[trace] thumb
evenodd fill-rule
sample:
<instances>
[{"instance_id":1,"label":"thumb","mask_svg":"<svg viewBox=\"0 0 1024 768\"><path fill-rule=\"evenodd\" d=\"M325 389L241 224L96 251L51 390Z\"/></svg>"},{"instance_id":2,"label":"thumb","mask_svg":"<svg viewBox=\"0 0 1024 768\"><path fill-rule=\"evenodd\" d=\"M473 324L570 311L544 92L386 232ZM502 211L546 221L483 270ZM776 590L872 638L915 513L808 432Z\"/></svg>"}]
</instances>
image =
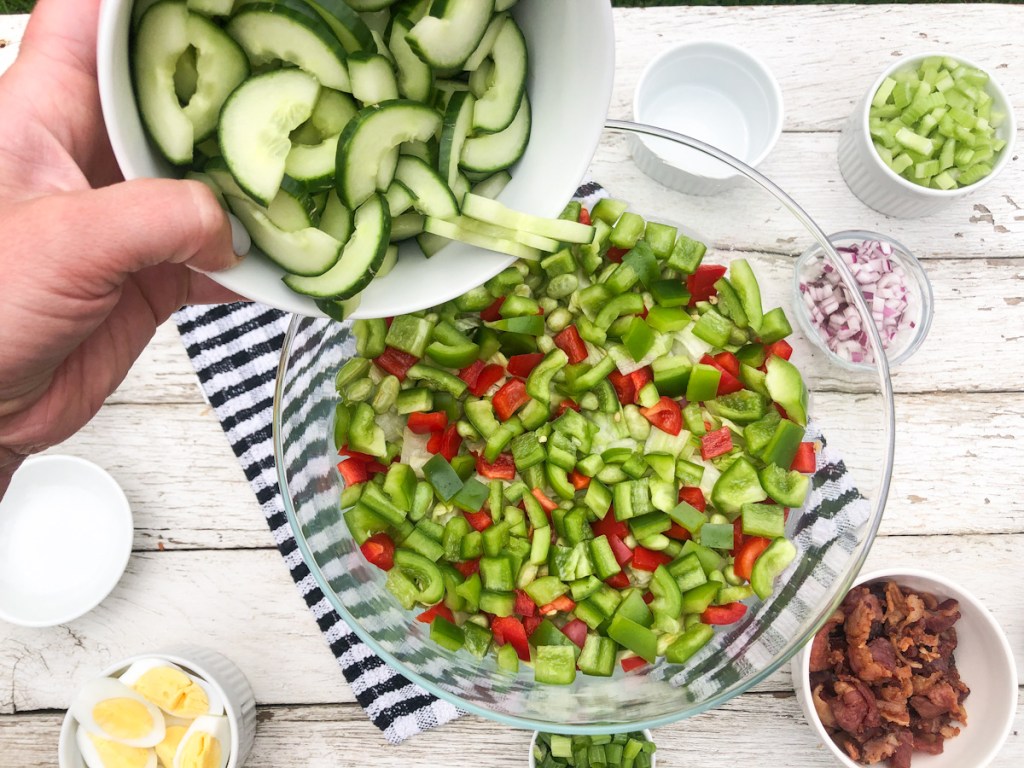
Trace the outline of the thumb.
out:
<instances>
[{"instance_id":1,"label":"thumb","mask_svg":"<svg viewBox=\"0 0 1024 768\"><path fill-rule=\"evenodd\" d=\"M8 242L9 251L38 261L35 278L86 298L106 295L123 283L129 274L163 263L185 264L200 271L219 271L236 265L239 260L232 248L231 230L227 217L211 191L200 182L145 178L88 191L54 195L14 206L22 208L19 224L14 227L14 242Z\"/></svg>"}]
</instances>

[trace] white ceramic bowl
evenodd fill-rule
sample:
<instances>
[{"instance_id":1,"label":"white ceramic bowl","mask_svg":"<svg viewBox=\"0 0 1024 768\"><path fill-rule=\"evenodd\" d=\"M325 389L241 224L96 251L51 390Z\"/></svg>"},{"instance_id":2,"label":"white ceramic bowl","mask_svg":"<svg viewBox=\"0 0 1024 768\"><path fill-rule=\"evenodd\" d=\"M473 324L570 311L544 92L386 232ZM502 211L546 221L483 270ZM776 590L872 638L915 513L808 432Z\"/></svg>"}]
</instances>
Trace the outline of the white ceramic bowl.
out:
<instances>
[{"instance_id":1,"label":"white ceramic bowl","mask_svg":"<svg viewBox=\"0 0 1024 768\"><path fill-rule=\"evenodd\" d=\"M28 458L14 475L8 491L0 501L0 620L31 627L44 627L67 623L91 610L105 598L117 584L130 558L133 538L133 521L129 503L118 483L104 470L87 460L71 456L52 454Z\"/></svg>"},{"instance_id":2,"label":"white ceramic bowl","mask_svg":"<svg viewBox=\"0 0 1024 768\"><path fill-rule=\"evenodd\" d=\"M144 659L158 658L175 664L208 682L223 700L231 734L230 753L226 768L240 768L246 761L254 743L256 730L256 711L255 698L249 682L239 668L222 654L200 646L186 645L128 658L110 666L101 673L100 677L116 677L123 673L132 663ZM77 723L69 711L65 716L60 733L58 747L58 768L85 768L76 743Z\"/></svg>"},{"instance_id":3,"label":"white ceramic bowl","mask_svg":"<svg viewBox=\"0 0 1024 768\"><path fill-rule=\"evenodd\" d=\"M528 764L529 768L536 768L536 760L534 754L534 747L536 744L540 731L534 731L530 744L528 758ZM645 728L642 732L647 741L654 741L651 730ZM657 751L651 757L651 768L655 768L657 761Z\"/></svg>"},{"instance_id":4,"label":"white ceramic bowl","mask_svg":"<svg viewBox=\"0 0 1024 768\"><path fill-rule=\"evenodd\" d=\"M671 130L708 143L754 167L766 157L780 136L783 122L782 94L777 82L765 64L750 52L729 43L709 40L683 43L664 51L647 65L640 77L634 94L633 113L635 121ZM724 164L679 145L655 138L646 137L634 142L634 158L641 170L656 180L679 191L694 194L715 194L743 180Z\"/></svg>"},{"instance_id":5,"label":"white ceramic bowl","mask_svg":"<svg viewBox=\"0 0 1024 768\"><path fill-rule=\"evenodd\" d=\"M587 169L600 136L610 100L614 71L614 38L610 0L575 0L571 3L542 0L520 0L512 10L526 37L530 59L528 84L533 122L528 150L513 169L513 179L498 198L508 206L537 215L556 216L574 192ZM456 242L427 261L414 243L403 244L398 265L385 277L374 281L362 294L360 306L352 317L382 317L417 311L453 298L491 278L515 259ZM102 109L114 154L126 179L181 175L160 157L147 140L138 114L128 64L128 36L133 0L102 0L98 39L98 76ZM240 295L292 312L313 316L323 316L310 299L291 292L281 281L282 271L262 256L247 259L236 268L212 277Z\"/></svg>"},{"instance_id":6,"label":"white ceramic bowl","mask_svg":"<svg viewBox=\"0 0 1024 768\"><path fill-rule=\"evenodd\" d=\"M961 678L971 691L964 703L968 717L968 724L957 737L945 741L943 754L934 756L915 751L912 762L915 768L984 768L998 753L1011 731L1016 713L1018 696L1016 666L1006 636L991 614L975 597L944 577L924 570L901 567L874 571L860 577L855 586L880 581L893 580L903 587L931 593L941 600L951 598L958 600L961 617L955 625L958 641L954 656ZM792 659L792 672L796 694L808 722L837 761L848 768L864 768L861 764L851 760L827 733L814 710L808 672L811 642Z\"/></svg>"},{"instance_id":7,"label":"white ceramic bowl","mask_svg":"<svg viewBox=\"0 0 1024 768\"><path fill-rule=\"evenodd\" d=\"M956 54L931 51L902 57L881 73L866 93L843 127L838 148L838 160L841 173L851 191L868 206L884 214L899 218L915 218L928 216L942 210L952 202L972 193L995 179L1007 164L1012 155L1016 136L1016 123L1011 102L992 74L991 69ZM948 190L924 188L909 181L893 171L882 161L874 147L869 132L869 112L871 101L884 79L893 73L931 56L949 56L967 65L987 72L990 78L985 90L993 97L993 107L1005 112L1006 118L995 134L1008 142L997 157L991 173L976 183L965 187Z\"/></svg>"}]
</instances>

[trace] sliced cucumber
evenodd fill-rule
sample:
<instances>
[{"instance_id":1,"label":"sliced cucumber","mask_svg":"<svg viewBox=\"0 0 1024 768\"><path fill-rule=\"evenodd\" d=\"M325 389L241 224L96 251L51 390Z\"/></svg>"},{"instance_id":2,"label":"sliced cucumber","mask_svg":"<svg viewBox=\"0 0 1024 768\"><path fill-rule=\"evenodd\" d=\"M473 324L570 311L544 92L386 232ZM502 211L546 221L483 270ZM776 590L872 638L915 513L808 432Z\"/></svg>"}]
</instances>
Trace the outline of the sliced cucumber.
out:
<instances>
[{"instance_id":1,"label":"sliced cucumber","mask_svg":"<svg viewBox=\"0 0 1024 768\"><path fill-rule=\"evenodd\" d=\"M408 37L409 43L422 59L433 67L443 69L460 69L479 45L493 14L494 0L434 0L430 8L430 15L424 17L415 24Z\"/></svg>"},{"instance_id":2,"label":"sliced cucumber","mask_svg":"<svg viewBox=\"0 0 1024 768\"><path fill-rule=\"evenodd\" d=\"M404 98L426 102L430 96L433 85L433 70L411 49L406 38L413 24L406 16L396 16L391 24L389 46L398 71L397 80L399 92Z\"/></svg>"},{"instance_id":3,"label":"sliced cucumber","mask_svg":"<svg viewBox=\"0 0 1024 768\"><path fill-rule=\"evenodd\" d=\"M389 244L390 230L390 217L383 196L378 193L371 195L354 213L354 230L337 261L329 270L315 277L308 277L292 274L285 276L284 281L290 288L300 293L320 298L347 299L361 291L372 279L383 262Z\"/></svg>"},{"instance_id":4,"label":"sliced cucumber","mask_svg":"<svg viewBox=\"0 0 1024 768\"><path fill-rule=\"evenodd\" d=\"M475 231L461 227L452 222L427 216L424 225L425 232L452 240L456 240L480 247L527 260L536 261L544 256L543 252L513 240L493 237L481 234Z\"/></svg>"},{"instance_id":5,"label":"sliced cucumber","mask_svg":"<svg viewBox=\"0 0 1024 768\"><path fill-rule=\"evenodd\" d=\"M234 5L234 0L187 0L188 9L207 16L226 16L230 14Z\"/></svg>"},{"instance_id":6,"label":"sliced cucumber","mask_svg":"<svg viewBox=\"0 0 1024 768\"><path fill-rule=\"evenodd\" d=\"M554 239L537 235L521 230L510 229L463 216L459 216L450 221L463 228L492 238L512 240L535 249L549 253L553 253L562 247L560 242Z\"/></svg>"},{"instance_id":7,"label":"sliced cucumber","mask_svg":"<svg viewBox=\"0 0 1024 768\"><path fill-rule=\"evenodd\" d=\"M187 24L189 42L196 51L196 67L197 79L191 96L183 110L192 123L194 132L193 141L197 143L215 133L221 109L228 97L249 75L249 62L242 48L216 24L198 13L190 13Z\"/></svg>"},{"instance_id":8,"label":"sliced cucumber","mask_svg":"<svg viewBox=\"0 0 1024 768\"><path fill-rule=\"evenodd\" d=\"M465 175L460 172L456 176L451 186L451 189L456 200L462 200L471 190L471 185L469 180Z\"/></svg>"},{"instance_id":9,"label":"sliced cucumber","mask_svg":"<svg viewBox=\"0 0 1024 768\"><path fill-rule=\"evenodd\" d=\"M432 4L433 0L399 0L391 9L394 18L400 15L404 16L414 23L426 16L429 11Z\"/></svg>"},{"instance_id":10,"label":"sliced cucumber","mask_svg":"<svg viewBox=\"0 0 1024 768\"><path fill-rule=\"evenodd\" d=\"M513 18L509 16L505 20L494 42L491 54L494 64L493 81L484 95L479 98L474 114L473 128L477 131L496 132L504 130L513 120L519 108L526 83L528 59L524 35Z\"/></svg>"},{"instance_id":11,"label":"sliced cucumber","mask_svg":"<svg viewBox=\"0 0 1024 768\"><path fill-rule=\"evenodd\" d=\"M445 112L441 135L438 167L450 187L454 188L458 171L458 167L464 145L472 123L476 99L467 91L460 91L452 94Z\"/></svg>"},{"instance_id":12,"label":"sliced cucumber","mask_svg":"<svg viewBox=\"0 0 1024 768\"><path fill-rule=\"evenodd\" d=\"M257 246L273 261L288 273L314 276L326 272L339 260L343 244L333 237L317 228L311 227L292 232L287 232L276 226L270 219L265 210L247 198L227 195L227 201L232 211L241 221Z\"/></svg>"},{"instance_id":13,"label":"sliced cucumber","mask_svg":"<svg viewBox=\"0 0 1024 768\"><path fill-rule=\"evenodd\" d=\"M319 299L315 300L315 305L329 317L339 322L343 322L350 317L353 312L360 306L361 300L361 296L357 295L349 299L336 301L328 299Z\"/></svg>"},{"instance_id":14,"label":"sliced cucumber","mask_svg":"<svg viewBox=\"0 0 1024 768\"><path fill-rule=\"evenodd\" d=\"M193 158L194 130L177 97L174 80L178 61L189 47L188 30L189 13L184 2L160 2L148 9L140 19L132 53L135 86L141 118L154 143L163 156L175 165L189 164Z\"/></svg>"},{"instance_id":15,"label":"sliced cucumber","mask_svg":"<svg viewBox=\"0 0 1024 768\"><path fill-rule=\"evenodd\" d=\"M482 64L471 72L468 81L468 86L471 93L477 98L484 96L493 83L493 77L495 69L492 59L486 59Z\"/></svg>"},{"instance_id":16,"label":"sliced cucumber","mask_svg":"<svg viewBox=\"0 0 1024 768\"><path fill-rule=\"evenodd\" d=\"M470 71L476 70L491 54L496 39L504 23L507 14L496 14L491 20L478 46L465 62L464 69Z\"/></svg>"},{"instance_id":17,"label":"sliced cucumber","mask_svg":"<svg viewBox=\"0 0 1024 768\"><path fill-rule=\"evenodd\" d=\"M395 100L399 95L398 86L391 63L387 58L375 53L359 53L349 57L348 64L353 97L366 106L375 105L384 101Z\"/></svg>"},{"instance_id":18,"label":"sliced cucumber","mask_svg":"<svg viewBox=\"0 0 1024 768\"><path fill-rule=\"evenodd\" d=\"M426 258L430 258L435 255L443 248L451 243L451 239L430 233L426 231L416 237L417 244Z\"/></svg>"},{"instance_id":19,"label":"sliced cucumber","mask_svg":"<svg viewBox=\"0 0 1024 768\"><path fill-rule=\"evenodd\" d=\"M360 12L369 12L378 11L394 4L396 0L347 0L348 5L353 9Z\"/></svg>"},{"instance_id":20,"label":"sliced cucumber","mask_svg":"<svg viewBox=\"0 0 1024 768\"><path fill-rule=\"evenodd\" d=\"M375 278L382 278L391 272L398 262L399 249L397 245L392 244L388 246L381 264L377 271Z\"/></svg>"},{"instance_id":21,"label":"sliced cucumber","mask_svg":"<svg viewBox=\"0 0 1024 768\"><path fill-rule=\"evenodd\" d=\"M287 156L285 166L285 174L313 190L333 188L337 146L340 136L337 134L316 145L293 145Z\"/></svg>"},{"instance_id":22,"label":"sliced cucumber","mask_svg":"<svg viewBox=\"0 0 1024 768\"><path fill-rule=\"evenodd\" d=\"M181 105L187 104L196 91L199 77L197 66L197 52L195 47L190 44L178 60L174 74L174 80L175 92Z\"/></svg>"},{"instance_id":23,"label":"sliced cucumber","mask_svg":"<svg viewBox=\"0 0 1024 768\"><path fill-rule=\"evenodd\" d=\"M353 212L340 201L335 191L331 190L328 194L326 202L320 218L319 225L320 229L343 243L347 242L353 232Z\"/></svg>"},{"instance_id":24,"label":"sliced cucumber","mask_svg":"<svg viewBox=\"0 0 1024 768\"><path fill-rule=\"evenodd\" d=\"M413 202L413 196L409 189L400 181L396 177L389 186L385 194L385 199L388 204L389 211L393 219L409 210L412 206Z\"/></svg>"},{"instance_id":25,"label":"sliced cucumber","mask_svg":"<svg viewBox=\"0 0 1024 768\"><path fill-rule=\"evenodd\" d=\"M427 141L412 141L403 143L400 147L400 153L413 156L422 159L429 164L436 167L439 153L438 144L436 140L431 139Z\"/></svg>"},{"instance_id":26,"label":"sliced cucumber","mask_svg":"<svg viewBox=\"0 0 1024 768\"><path fill-rule=\"evenodd\" d=\"M298 69L283 69L250 78L235 90L224 105L218 128L218 136L225 162L242 189L255 200L265 205L276 195L285 174L286 162L291 148L290 133L310 116L318 96L319 86L314 77Z\"/></svg>"},{"instance_id":27,"label":"sliced cucumber","mask_svg":"<svg viewBox=\"0 0 1024 768\"><path fill-rule=\"evenodd\" d=\"M514 230L522 230L564 242L571 243L588 244L593 240L595 229L591 226L564 219L548 219L513 210L494 200L470 193L465 196L462 203L462 213L467 216Z\"/></svg>"},{"instance_id":28,"label":"sliced cucumber","mask_svg":"<svg viewBox=\"0 0 1024 768\"><path fill-rule=\"evenodd\" d=\"M209 188L213 193L222 207L227 207L227 202L221 188L209 174L201 171L189 170L184 177L185 179L199 181Z\"/></svg>"},{"instance_id":29,"label":"sliced cucumber","mask_svg":"<svg viewBox=\"0 0 1024 768\"><path fill-rule=\"evenodd\" d=\"M496 0L495 5L495 11L500 12L505 11L511 8L516 4L517 0Z\"/></svg>"},{"instance_id":30,"label":"sliced cucumber","mask_svg":"<svg viewBox=\"0 0 1024 768\"><path fill-rule=\"evenodd\" d=\"M472 192L476 195L492 199L496 199L511 180L511 176L507 170L502 170L476 182L472 188Z\"/></svg>"},{"instance_id":31,"label":"sliced cucumber","mask_svg":"<svg viewBox=\"0 0 1024 768\"><path fill-rule=\"evenodd\" d=\"M417 140L424 141L434 136L440 127L441 119L435 111L422 104L408 100L394 100L375 107L363 108L349 124L343 133L338 147L336 183L341 200L352 209L357 208L379 188L385 190L391 181L381 184L379 170L394 148L405 142Z\"/></svg>"},{"instance_id":32,"label":"sliced cucumber","mask_svg":"<svg viewBox=\"0 0 1024 768\"><path fill-rule=\"evenodd\" d=\"M439 218L453 218L459 214L459 206L451 189L434 169L421 159L409 156L401 156L395 172L395 179L403 184L411 194L413 207L422 214Z\"/></svg>"},{"instance_id":33,"label":"sliced cucumber","mask_svg":"<svg viewBox=\"0 0 1024 768\"><path fill-rule=\"evenodd\" d=\"M315 209L315 203L303 185L285 175L279 191L267 208L267 216L277 227L286 232L294 232L314 225L313 216Z\"/></svg>"},{"instance_id":34,"label":"sliced cucumber","mask_svg":"<svg viewBox=\"0 0 1024 768\"><path fill-rule=\"evenodd\" d=\"M519 110L514 120L505 130L499 132L466 139L461 156L460 165L463 169L481 172L489 172L501 170L509 167L519 160L525 151L529 140L531 127L531 115L528 97L524 92Z\"/></svg>"},{"instance_id":35,"label":"sliced cucumber","mask_svg":"<svg viewBox=\"0 0 1024 768\"><path fill-rule=\"evenodd\" d=\"M313 9L318 12L337 37L347 52L351 53L362 50L372 49L374 42L368 26L359 15L343 0L305 0Z\"/></svg>"},{"instance_id":36,"label":"sliced cucumber","mask_svg":"<svg viewBox=\"0 0 1024 768\"><path fill-rule=\"evenodd\" d=\"M322 88L316 104L309 121L320 134L321 139L341 133L347 125L356 115L359 108L354 101L348 94L326 88Z\"/></svg>"},{"instance_id":37,"label":"sliced cucumber","mask_svg":"<svg viewBox=\"0 0 1024 768\"><path fill-rule=\"evenodd\" d=\"M393 243L416 236L423 232L425 218L422 214L416 213L406 213L392 218L392 223L390 241Z\"/></svg>"},{"instance_id":38,"label":"sliced cucumber","mask_svg":"<svg viewBox=\"0 0 1024 768\"><path fill-rule=\"evenodd\" d=\"M253 66L257 67L278 60L293 64L312 74L321 84L334 89L349 92L351 88L346 62L346 52L335 35L318 14L310 8L308 13L299 12L289 4L256 2L242 6L228 22L227 31L245 50Z\"/></svg>"}]
</instances>

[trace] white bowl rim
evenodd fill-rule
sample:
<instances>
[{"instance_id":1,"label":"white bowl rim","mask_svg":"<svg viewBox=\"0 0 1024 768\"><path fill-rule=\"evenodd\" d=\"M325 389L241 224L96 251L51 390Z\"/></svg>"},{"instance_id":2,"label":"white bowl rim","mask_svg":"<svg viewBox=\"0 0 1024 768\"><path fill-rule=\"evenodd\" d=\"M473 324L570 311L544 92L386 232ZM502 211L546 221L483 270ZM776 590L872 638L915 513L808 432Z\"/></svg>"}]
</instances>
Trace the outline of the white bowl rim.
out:
<instances>
[{"instance_id":1,"label":"white bowl rim","mask_svg":"<svg viewBox=\"0 0 1024 768\"><path fill-rule=\"evenodd\" d=\"M1016 667L1011 647L1003 629L983 603L963 587L944 576L928 570L914 567L891 567L873 570L858 576L851 588L884 580L898 581L902 578L911 578L931 582L946 592L946 596L968 603L977 611L982 623L996 640L1004 656L1009 660L1008 664L1012 695L1002 708L1006 715L1001 731L1003 736L988 747L987 751L980 755L979 766L986 765L993 759L1005 743L1014 725L1018 696L1018 684ZM795 686L799 686L808 713L805 718L826 747L846 768L864 768L863 764L854 761L845 755L827 732L817 716L810 716L812 694L808 669L813 636L802 650L793 657L792 666Z\"/></svg>"},{"instance_id":2,"label":"white bowl rim","mask_svg":"<svg viewBox=\"0 0 1024 768\"><path fill-rule=\"evenodd\" d=\"M772 98L777 111L777 117L762 151L753 158L737 158L748 165L756 168L774 148L781 135L785 118L783 97L780 85L771 70L760 56L731 42L716 38L704 38L682 42L671 46L651 59L641 72L634 90L632 107L634 120L639 123L647 123L642 114L643 101L641 94L644 84L655 70L664 64L666 60L686 49L699 49L718 50L726 53L732 57L753 65L752 69L759 71L769 86ZM738 173L734 171L729 175L734 177Z\"/></svg>"},{"instance_id":3,"label":"white bowl rim","mask_svg":"<svg viewBox=\"0 0 1024 768\"><path fill-rule=\"evenodd\" d=\"M953 53L932 50L902 56L887 68L877 77L858 108L859 113L858 122L861 128L855 140L865 143L875 166L883 170L886 176L905 190L913 192L920 196L937 200L949 200L959 198L986 185L999 175L1008 163L1015 144L1017 128L1011 100L994 75L985 67L966 57ZM916 185L896 173L883 162L871 141L869 127L869 114L871 99L886 77L916 61L930 57L946 57L955 59L961 63L985 72L989 78L986 88L991 88L1006 107L1006 119L1003 130L1007 133L1007 143L1001 151L998 160L988 175L973 184L948 190L942 190Z\"/></svg>"}]
</instances>

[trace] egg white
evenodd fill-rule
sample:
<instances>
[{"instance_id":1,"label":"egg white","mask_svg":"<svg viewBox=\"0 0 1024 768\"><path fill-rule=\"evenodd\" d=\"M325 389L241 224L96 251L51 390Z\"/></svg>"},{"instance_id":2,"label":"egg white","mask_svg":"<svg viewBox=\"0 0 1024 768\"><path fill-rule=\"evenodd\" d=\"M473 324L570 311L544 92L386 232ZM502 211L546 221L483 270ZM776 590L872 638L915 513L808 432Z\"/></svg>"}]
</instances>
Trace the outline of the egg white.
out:
<instances>
[{"instance_id":1,"label":"egg white","mask_svg":"<svg viewBox=\"0 0 1024 768\"><path fill-rule=\"evenodd\" d=\"M165 738L165 720L161 710L138 693L120 681L109 678L97 678L86 683L81 689L72 704L70 710L75 720L88 731L104 738L130 746L148 748L160 743ZM117 739L102 729L94 719L93 708L103 700L125 698L137 701L145 707L153 722L150 731L139 738L131 739Z\"/></svg>"},{"instance_id":2,"label":"egg white","mask_svg":"<svg viewBox=\"0 0 1024 768\"><path fill-rule=\"evenodd\" d=\"M231 733L227 717L221 716L201 716L196 718L182 738L175 756L174 768L181 768L184 749L190 738L197 732L210 734L220 742L221 750L221 759L216 768L225 768L229 760L231 747Z\"/></svg>"},{"instance_id":3,"label":"egg white","mask_svg":"<svg viewBox=\"0 0 1024 768\"><path fill-rule=\"evenodd\" d=\"M79 752L87 768L107 768L89 736L89 732L83 727L79 726L76 732L76 740ZM142 768L157 768L157 759L155 751L150 748L148 757L146 762Z\"/></svg>"},{"instance_id":4,"label":"egg white","mask_svg":"<svg viewBox=\"0 0 1024 768\"><path fill-rule=\"evenodd\" d=\"M206 715L223 715L225 710L223 699L211 685L204 679L184 668L163 659L149 658L134 662L118 679L128 686L133 686L141 677L152 669L166 667L183 673L203 689L206 694L209 704ZM164 710L167 714L172 714L168 710Z\"/></svg>"}]
</instances>

